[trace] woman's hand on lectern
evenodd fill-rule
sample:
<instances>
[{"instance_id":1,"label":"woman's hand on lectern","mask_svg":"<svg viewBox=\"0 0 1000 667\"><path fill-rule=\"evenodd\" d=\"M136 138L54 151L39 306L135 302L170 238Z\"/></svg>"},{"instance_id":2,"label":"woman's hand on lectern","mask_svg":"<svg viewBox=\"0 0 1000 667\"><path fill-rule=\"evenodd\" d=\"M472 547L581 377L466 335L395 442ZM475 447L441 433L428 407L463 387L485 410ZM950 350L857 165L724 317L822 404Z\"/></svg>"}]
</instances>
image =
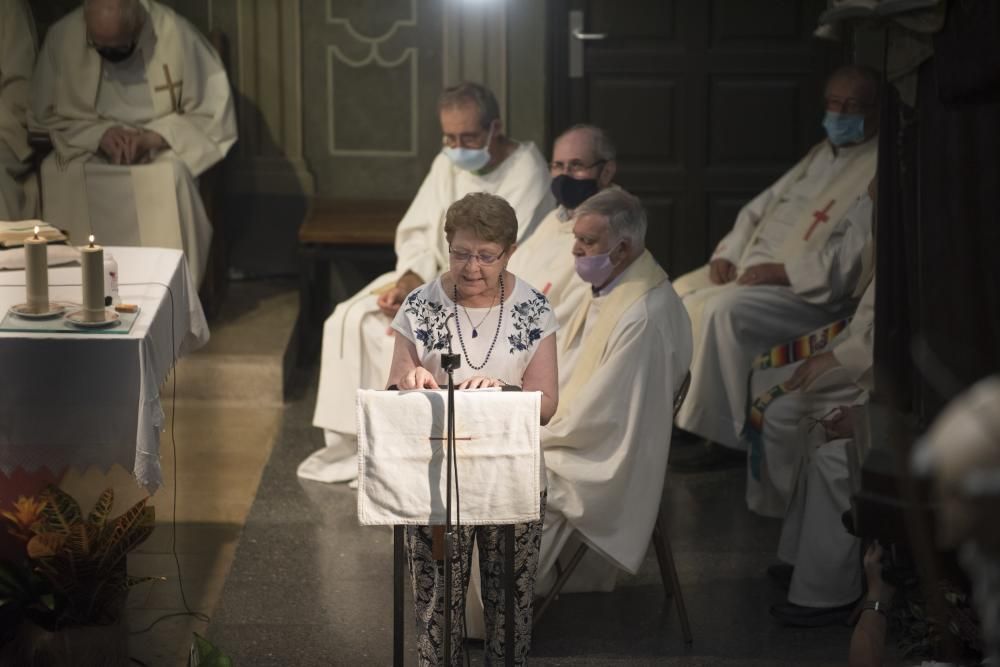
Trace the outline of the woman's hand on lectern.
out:
<instances>
[{"instance_id":1,"label":"woman's hand on lectern","mask_svg":"<svg viewBox=\"0 0 1000 667\"><path fill-rule=\"evenodd\" d=\"M475 376L465 380L458 385L456 389L472 389L496 387L501 387L505 384L501 380L482 376Z\"/></svg>"},{"instance_id":2,"label":"woman's hand on lectern","mask_svg":"<svg viewBox=\"0 0 1000 667\"><path fill-rule=\"evenodd\" d=\"M399 389L403 390L426 389L438 389L440 388L433 376L427 369L417 366L409 371L401 377L398 383Z\"/></svg>"}]
</instances>

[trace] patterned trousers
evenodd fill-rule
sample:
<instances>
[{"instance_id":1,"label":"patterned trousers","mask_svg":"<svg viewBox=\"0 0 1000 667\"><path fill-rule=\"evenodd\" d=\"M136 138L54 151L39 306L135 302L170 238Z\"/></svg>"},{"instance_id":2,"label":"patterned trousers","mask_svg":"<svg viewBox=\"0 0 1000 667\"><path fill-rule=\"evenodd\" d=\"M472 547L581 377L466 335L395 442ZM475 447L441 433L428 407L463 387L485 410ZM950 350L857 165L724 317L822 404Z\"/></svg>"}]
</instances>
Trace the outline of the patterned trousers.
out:
<instances>
[{"instance_id":1,"label":"patterned trousers","mask_svg":"<svg viewBox=\"0 0 1000 667\"><path fill-rule=\"evenodd\" d=\"M485 665L504 665L505 627L505 580L504 527L495 525L463 526L456 534L456 542L452 557L452 600L450 604L452 619L451 665L463 665L464 606L470 573L474 540L478 547L484 608L485 640ZM432 554L432 529L426 526L411 526L406 528L406 545L412 585L418 637L418 657L420 666L442 665L444 626L444 563L436 561ZM546 495L542 493L540 501L541 514L538 521L515 524L514 583L515 636L514 665L525 665L530 644L535 582L545 509Z\"/></svg>"}]
</instances>

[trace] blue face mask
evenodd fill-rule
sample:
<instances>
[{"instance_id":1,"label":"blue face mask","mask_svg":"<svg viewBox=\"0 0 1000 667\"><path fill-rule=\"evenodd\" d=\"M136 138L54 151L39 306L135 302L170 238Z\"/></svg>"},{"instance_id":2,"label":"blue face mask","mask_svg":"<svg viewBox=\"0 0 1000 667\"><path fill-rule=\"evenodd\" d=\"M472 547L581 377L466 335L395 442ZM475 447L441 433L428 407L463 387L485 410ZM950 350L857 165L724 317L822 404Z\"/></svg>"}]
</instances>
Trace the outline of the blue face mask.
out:
<instances>
[{"instance_id":1,"label":"blue face mask","mask_svg":"<svg viewBox=\"0 0 1000 667\"><path fill-rule=\"evenodd\" d=\"M865 140L864 123L864 114L846 114L827 110L822 124L831 143L835 146L842 146L846 144L859 143Z\"/></svg>"},{"instance_id":2,"label":"blue face mask","mask_svg":"<svg viewBox=\"0 0 1000 667\"><path fill-rule=\"evenodd\" d=\"M491 127L485 143L484 147L480 149L473 149L461 147L444 147L443 152L453 163L458 168L469 171L477 171L485 166L490 161L490 155L488 147L492 137L492 127Z\"/></svg>"}]
</instances>

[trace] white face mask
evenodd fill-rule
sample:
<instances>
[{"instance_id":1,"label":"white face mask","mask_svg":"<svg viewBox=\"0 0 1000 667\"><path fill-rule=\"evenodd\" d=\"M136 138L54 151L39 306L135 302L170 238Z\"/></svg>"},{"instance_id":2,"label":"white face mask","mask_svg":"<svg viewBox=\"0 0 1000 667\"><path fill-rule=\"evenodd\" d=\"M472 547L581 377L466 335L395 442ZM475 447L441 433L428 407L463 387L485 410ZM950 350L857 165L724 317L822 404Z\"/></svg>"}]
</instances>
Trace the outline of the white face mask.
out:
<instances>
[{"instance_id":1,"label":"white face mask","mask_svg":"<svg viewBox=\"0 0 1000 667\"><path fill-rule=\"evenodd\" d=\"M483 148L479 149L473 149L461 147L448 147L446 146L442 149L444 153L453 163L458 168L469 171L477 171L485 166L489 162L491 157L488 148L492 138L493 127L491 126L487 139Z\"/></svg>"}]
</instances>

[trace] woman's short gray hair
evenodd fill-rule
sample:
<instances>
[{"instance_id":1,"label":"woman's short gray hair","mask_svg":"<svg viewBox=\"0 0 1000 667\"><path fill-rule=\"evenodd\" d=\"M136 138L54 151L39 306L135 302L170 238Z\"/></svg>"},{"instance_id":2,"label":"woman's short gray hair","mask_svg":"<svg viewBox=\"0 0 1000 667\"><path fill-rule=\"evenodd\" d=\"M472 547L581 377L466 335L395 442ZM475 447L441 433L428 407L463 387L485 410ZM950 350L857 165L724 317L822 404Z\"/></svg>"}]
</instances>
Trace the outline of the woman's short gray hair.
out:
<instances>
[{"instance_id":1,"label":"woman's short gray hair","mask_svg":"<svg viewBox=\"0 0 1000 667\"><path fill-rule=\"evenodd\" d=\"M639 249L644 247L647 224L646 214L638 198L619 188L612 188L603 190L589 198L574 211L574 217L578 218L587 215L599 215L604 217L608 222L611 233L615 239L627 238L631 241L634 248Z\"/></svg>"},{"instance_id":2,"label":"woman's short gray hair","mask_svg":"<svg viewBox=\"0 0 1000 667\"><path fill-rule=\"evenodd\" d=\"M438 111L467 104L473 104L479 109L479 121L482 128L487 130L493 121L500 118L499 106L493 93L483 85L472 82L463 82L445 89L441 94L438 101Z\"/></svg>"}]
</instances>

